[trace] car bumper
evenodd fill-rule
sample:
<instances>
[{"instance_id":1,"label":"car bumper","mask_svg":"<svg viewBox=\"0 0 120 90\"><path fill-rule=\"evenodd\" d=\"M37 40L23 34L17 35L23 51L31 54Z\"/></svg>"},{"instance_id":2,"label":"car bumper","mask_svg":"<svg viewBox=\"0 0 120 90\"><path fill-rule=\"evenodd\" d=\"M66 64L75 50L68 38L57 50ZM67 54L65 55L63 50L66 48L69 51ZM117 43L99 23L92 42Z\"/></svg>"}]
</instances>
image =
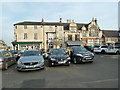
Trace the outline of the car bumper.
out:
<instances>
[{"instance_id":1,"label":"car bumper","mask_svg":"<svg viewBox=\"0 0 120 90\"><path fill-rule=\"evenodd\" d=\"M65 64L68 62L70 63L70 60L58 61L53 61L51 60L52 65L56 65Z\"/></svg>"},{"instance_id":2,"label":"car bumper","mask_svg":"<svg viewBox=\"0 0 120 90\"><path fill-rule=\"evenodd\" d=\"M23 65L17 65L17 70L22 71L37 70L42 69L44 68L44 64L40 64L36 65L29 66Z\"/></svg>"},{"instance_id":3,"label":"car bumper","mask_svg":"<svg viewBox=\"0 0 120 90\"><path fill-rule=\"evenodd\" d=\"M78 62L88 62L93 61L94 57L95 56L90 56L92 57L76 57Z\"/></svg>"}]
</instances>

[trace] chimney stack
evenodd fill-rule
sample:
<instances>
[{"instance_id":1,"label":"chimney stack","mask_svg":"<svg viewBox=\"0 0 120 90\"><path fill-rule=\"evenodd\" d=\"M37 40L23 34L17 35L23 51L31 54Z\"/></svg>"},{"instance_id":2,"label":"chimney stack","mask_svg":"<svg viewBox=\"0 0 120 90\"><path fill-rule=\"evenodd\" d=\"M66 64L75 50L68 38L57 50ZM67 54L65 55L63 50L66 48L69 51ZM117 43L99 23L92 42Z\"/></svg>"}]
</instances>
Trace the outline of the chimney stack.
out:
<instances>
[{"instance_id":1,"label":"chimney stack","mask_svg":"<svg viewBox=\"0 0 120 90\"><path fill-rule=\"evenodd\" d=\"M95 23L97 23L97 19L95 17Z\"/></svg>"},{"instance_id":2,"label":"chimney stack","mask_svg":"<svg viewBox=\"0 0 120 90\"><path fill-rule=\"evenodd\" d=\"M44 22L44 18L42 18L42 22Z\"/></svg>"},{"instance_id":3,"label":"chimney stack","mask_svg":"<svg viewBox=\"0 0 120 90\"><path fill-rule=\"evenodd\" d=\"M60 18L60 23L62 23L62 18Z\"/></svg>"}]
</instances>

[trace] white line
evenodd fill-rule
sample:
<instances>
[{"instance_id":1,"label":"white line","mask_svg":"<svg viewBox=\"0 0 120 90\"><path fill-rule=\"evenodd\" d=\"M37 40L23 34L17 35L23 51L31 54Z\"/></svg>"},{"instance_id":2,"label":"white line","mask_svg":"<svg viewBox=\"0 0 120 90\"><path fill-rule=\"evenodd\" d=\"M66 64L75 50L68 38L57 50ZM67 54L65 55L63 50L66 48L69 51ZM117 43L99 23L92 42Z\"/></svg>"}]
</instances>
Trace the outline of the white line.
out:
<instances>
[{"instance_id":1,"label":"white line","mask_svg":"<svg viewBox=\"0 0 120 90\"><path fill-rule=\"evenodd\" d=\"M119 79L108 79L106 80L100 80L94 81L82 82L80 83L98 83L110 81L115 81Z\"/></svg>"}]
</instances>

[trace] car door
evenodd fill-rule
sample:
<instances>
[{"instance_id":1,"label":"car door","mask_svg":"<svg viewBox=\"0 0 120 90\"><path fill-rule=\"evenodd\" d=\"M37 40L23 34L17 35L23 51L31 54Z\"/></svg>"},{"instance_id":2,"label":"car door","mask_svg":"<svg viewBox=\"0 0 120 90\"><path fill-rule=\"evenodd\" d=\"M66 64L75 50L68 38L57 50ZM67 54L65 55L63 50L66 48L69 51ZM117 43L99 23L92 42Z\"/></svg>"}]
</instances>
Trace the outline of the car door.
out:
<instances>
[{"instance_id":1,"label":"car door","mask_svg":"<svg viewBox=\"0 0 120 90\"><path fill-rule=\"evenodd\" d=\"M4 54L4 58L5 64L6 62L9 67L13 62L12 53L11 52L5 51Z\"/></svg>"}]
</instances>

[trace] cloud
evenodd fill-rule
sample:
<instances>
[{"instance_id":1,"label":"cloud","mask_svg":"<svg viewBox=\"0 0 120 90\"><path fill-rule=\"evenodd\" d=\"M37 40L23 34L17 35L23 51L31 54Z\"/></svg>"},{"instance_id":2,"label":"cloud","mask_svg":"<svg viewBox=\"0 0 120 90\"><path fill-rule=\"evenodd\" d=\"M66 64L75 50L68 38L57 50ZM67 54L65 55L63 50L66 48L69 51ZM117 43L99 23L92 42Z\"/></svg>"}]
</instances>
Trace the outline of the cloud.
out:
<instances>
[{"instance_id":1,"label":"cloud","mask_svg":"<svg viewBox=\"0 0 120 90\"><path fill-rule=\"evenodd\" d=\"M43 3L39 2L7 2L2 4L2 15L3 33L2 37L10 46L10 44L13 39L14 29L13 24L23 21L41 21L41 18L44 18L46 22L47 21L59 21L59 17L62 17L64 22L67 20L65 19L74 19L75 22L84 23L88 23L90 22L92 17L96 17L98 19L98 23L102 30L103 29L116 29L117 27L117 19L118 21L117 14L118 16L117 9L117 3L97 3L91 3L93 2L87 3L84 2L80 3L74 3L66 2L68 3L60 2L62 3L45 2L47 3L41 2Z\"/></svg>"}]
</instances>

